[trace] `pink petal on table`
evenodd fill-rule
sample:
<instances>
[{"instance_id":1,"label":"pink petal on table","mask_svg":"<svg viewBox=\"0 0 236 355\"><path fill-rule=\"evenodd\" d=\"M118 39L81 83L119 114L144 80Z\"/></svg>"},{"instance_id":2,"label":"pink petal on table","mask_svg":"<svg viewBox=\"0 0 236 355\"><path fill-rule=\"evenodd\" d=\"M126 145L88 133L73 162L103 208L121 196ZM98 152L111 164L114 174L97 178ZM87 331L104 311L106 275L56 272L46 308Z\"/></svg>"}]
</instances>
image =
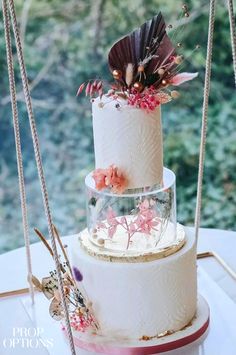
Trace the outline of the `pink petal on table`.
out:
<instances>
[{"instance_id":1,"label":"pink petal on table","mask_svg":"<svg viewBox=\"0 0 236 355\"><path fill-rule=\"evenodd\" d=\"M192 80L198 76L198 73L190 73L184 72L179 74L178 74L174 76L171 80L171 84L177 86L181 85L182 84L187 81Z\"/></svg>"}]
</instances>

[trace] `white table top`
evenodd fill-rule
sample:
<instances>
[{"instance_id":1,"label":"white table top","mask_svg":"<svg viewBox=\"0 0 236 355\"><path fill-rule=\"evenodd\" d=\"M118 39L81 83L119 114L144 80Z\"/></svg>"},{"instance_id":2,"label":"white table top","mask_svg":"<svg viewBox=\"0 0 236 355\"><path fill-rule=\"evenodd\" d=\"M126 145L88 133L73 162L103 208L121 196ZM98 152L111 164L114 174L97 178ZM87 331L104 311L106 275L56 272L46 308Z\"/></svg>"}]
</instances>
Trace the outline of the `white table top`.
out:
<instances>
[{"instance_id":1,"label":"white table top","mask_svg":"<svg viewBox=\"0 0 236 355\"><path fill-rule=\"evenodd\" d=\"M42 294L36 294L36 305L33 309L30 305L29 296L9 298L0 300L0 355L16 354L17 355L35 354L44 355L69 355L70 351L61 334L59 323L51 319L48 313L48 302ZM202 294L210 303L211 315L210 332L205 341L200 345L191 345L172 352L165 353L164 355L198 355L202 354L211 355L236 355L236 341L235 337L236 331L236 325L235 321L236 313L236 281L229 275L225 271L217 262L214 258L200 259L197 263L201 266L198 273L199 279L199 289ZM27 287L26 276L26 270L25 251L23 247L19 249L0 255L0 292L12 290ZM218 253L227 263L232 269L236 270L236 233L219 230L207 229L200 229L198 252L213 251ZM45 330L43 336L47 339L53 339L53 347L49 349L40 347L32 349L19 346L14 349L9 346L9 340L15 327L34 329L35 324ZM54 268L53 261L45 247L41 243L32 244L32 254L33 272L39 279L48 275L48 272ZM63 242L69 245L75 236L63 237ZM8 347L4 349L2 339L8 339ZM79 350L78 355L89 355L86 351Z\"/></svg>"}]
</instances>

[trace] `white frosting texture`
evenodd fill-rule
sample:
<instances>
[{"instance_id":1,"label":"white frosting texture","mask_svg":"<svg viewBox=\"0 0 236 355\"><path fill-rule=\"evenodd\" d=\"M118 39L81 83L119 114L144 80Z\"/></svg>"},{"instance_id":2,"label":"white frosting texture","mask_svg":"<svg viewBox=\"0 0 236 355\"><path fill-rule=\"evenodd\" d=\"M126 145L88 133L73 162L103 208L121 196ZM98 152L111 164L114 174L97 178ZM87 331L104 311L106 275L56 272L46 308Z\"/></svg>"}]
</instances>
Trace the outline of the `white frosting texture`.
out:
<instances>
[{"instance_id":1,"label":"white frosting texture","mask_svg":"<svg viewBox=\"0 0 236 355\"><path fill-rule=\"evenodd\" d=\"M165 258L147 262L133 263L122 263L99 260L88 255L85 251L81 249L79 241L76 239L71 252L71 264L79 269L83 275L83 280L82 285L93 304L93 309L96 317L101 327L101 333L107 336L115 338L134 339L138 339L143 336L153 336L166 331L176 331L187 325L191 320L196 312L197 296L196 257L196 247L193 233L187 232L185 245L178 252Z\"/></svg>"},{"instance_id":2,"label":"white frosting texture","mask_svg":"<svg viewBox=\"0 0 236 355\"><path fill-rule=\"evenodd\" d=\"M128 188L137 188L154 185L162 182L163 166L162 132L161 121L161 109L159 105L154 112L147 112L144 110L135 108L126 104L124 100L115 100L104 96L101 100L98 98L92 103L94 142L96 168L106 168L113 164L120 168L127 177L129 183ZM116 108L117 103L120 103L120 108ZM101 102L105 105L100 107Z\"/></svg>"}]
</instances>

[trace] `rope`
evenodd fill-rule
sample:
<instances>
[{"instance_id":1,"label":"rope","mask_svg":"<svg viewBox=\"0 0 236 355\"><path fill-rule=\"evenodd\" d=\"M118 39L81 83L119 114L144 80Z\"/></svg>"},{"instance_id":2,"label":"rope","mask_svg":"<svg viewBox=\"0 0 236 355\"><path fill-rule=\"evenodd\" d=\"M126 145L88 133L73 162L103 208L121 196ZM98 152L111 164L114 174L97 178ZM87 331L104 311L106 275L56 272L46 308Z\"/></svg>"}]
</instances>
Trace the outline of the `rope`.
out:
<instances>
[{"instance_id":1,"label":"rope","mask_svg":"<svg viewBox=\"0 0 236 355\"><path fill-rule=\"evenodd\" d=\"M215 18L215 0L210 0L209 24L208 31L207 55L206 64L204 90L203 106L202 115L201 141L200 145L199 162L198 178L197 193L197 197L195 217L195 234L196 242L198 239L199 230L200 224L201 213L202 195L202 188L203 180L204 164L206 144L207 126L208 113L209 97L210 90L211 68L212 57L213 41L214 26Z\"/></svg>"},{"instance_id":2,"label":"rope","mask_svg":"<svg viewBox=\"0 0 236 355\"><path fill-rule=\"evenodd\" d=\"M230 24L231 42L232 48L233 66L234 70L235 88L236 86L236 33L235 22L233 4L233 0L228 0L228 4L229 20Z\"/></svg>"},{"instance_id":3,"label":"rope","mask_svg":"<svg viewBox=\"0 0 236 355\"><path fill-rule=\"evenodd\" d=\"M34 304L34 289L32 281L32 267L31 260L30 243L28 223L28 216L27 209L26 194L24 180L24 174L22 158L22 152L21 145L19 124L15 82L14 71L13 58L11 42L11 37L10 20L6 0L2 0L3 18L4 22L5 36L6 46L7 60L9 80L9 86L10 90L12 111L13 119L13 124L15 139L16 153L18 174L19 186L20 198L22 215L23 227L23 231L25 244L28 275L28 280L32 304Z\"/></svg>"},{"instance_id":4,"label":"rope","mask_svg":"<svg viewBox=\"0 0 236 355\"><path fill-rule=\"evenodd\" d=\"M8 0L12 24L20 69L25 99L30 125L33 143L35 157L41 189L43 200L45 213L47 221L49 235L51 240L52 248L54 255L54 260L57 272L59 289L62 301L63 308L68 336L69 343L72 355L76 355L70 323L69 314L66 301L60 267L60 263L57 250L55 237L53 231L53 227L52 218L49 205L48 196L42 162L39 143L38 135L35 122L32 105L27 76L24 60L22 48L16 16L15 8L13 0Z\"/></svg>"}]
</instances>

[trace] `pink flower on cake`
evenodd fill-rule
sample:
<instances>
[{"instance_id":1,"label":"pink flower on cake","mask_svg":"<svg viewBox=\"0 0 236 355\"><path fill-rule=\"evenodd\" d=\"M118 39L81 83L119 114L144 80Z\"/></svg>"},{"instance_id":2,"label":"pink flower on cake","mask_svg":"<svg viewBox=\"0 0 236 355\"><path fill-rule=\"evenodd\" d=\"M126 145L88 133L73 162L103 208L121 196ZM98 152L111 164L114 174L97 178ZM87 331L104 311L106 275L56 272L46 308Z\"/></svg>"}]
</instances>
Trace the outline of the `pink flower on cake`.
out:
<instances>
[{"instance_id":1,"label":"pink flower on cake","mask_svg":"<svg viewBox=\"0 0 236 355\"><path fill-rule=\"evenodd\" d=\"M94 171L92 176L95 181L96 188L99 190L110 187L112 191L113 192L117 194L122 194L126 188L127 186L127 179L119 169L119 168L112 164L109 168L105 169L97 169Z\"/></svg>"},{"instance_id":2,"label":"pink flower on cake","mask_svg":"<svg viewBox=\"0 0 236 355\"><path fill-rule=\"evenodd\" d=\"M146 199L143 201L138 205L140 213L144 212L148 210L149 210L149 201Z\"/></svg>"},{"instance_id":3,"label":"pink flower on cake","mask_svg":"<svg viewBox=\"0 0 236 355\"><path fill-rule=\"evenodd\" d=\"M85 313L80 312L80 310L76 310L78 311L73 312L70 317L70 324L73 329L80 332L84 332L83 333L89 329L94 330L95 330L95 320L93 316L93 315Z\"/></svg>"},{"instance_id":4,"label":"pink flower on cake","mask_svg":"<svg viewBox=\"0 0 236 355\"><path fill-rule=\"evenodd\" d=\"M107 170L106 183L107 186L111 186L114 193L121 194L123 193L127 186L127 181L125 177L119 169L115 165L111 165Z\"/></svg>"},{"instance_id":5,"label":"pink flower on cake","mask_svg":"<svg viewBox=\"0 0 236 355\"><path fill-rule=\"evenodd\" d=\"M155 227L158 226L159 222L157 219L157 215L156 211L152 208L151 204L146 198L144 201L139 204L139 213L135 221L138 230L143 233L150 234L152 230L155 230Z\"/></svg>"},{"instance_id":6,"label":"pink flower on cake","mask_svg":"<svg viewBox=\"0 0 236 355\"><path fill-rule=\"evenodd\" d=\"M158 213L155 208L156 204L153 199L145 199L137 205L138 212L134 217L130 214L127 218L126 216L118 217L114 211L111 206L108 207L106 215L106 220L105 220L97 225L98 229L106 230L108 238L112 238L116 232L118 226L123 228L126 232L128 237L127 244L127 248L129 247L131 239L135 233L143 233L147 235L151 235L151 232L159 230L156 228L160 223L160 218L158 217Z\"/></svg>"},{"instance_id":7,"label":"pink flower on cake","mask_svg":"<svg viewBox=\"0 0 236 355\"><path fill-rule=\"evenodd\" d=\"M128 98L128 104L137 108L140 108L147 111L154 111L161 103L156 95L156 93L153 88L154 87L151 87L146 89L141 93L137 92L135 89L131 89L131 92Z\"/></svg>"},{"instance_id":8,"label":"pink flower on cake","mask_svg":"<svg viewBox=\"0 0 236 355\"><path fill-rule=\"evenodd\" d=\"M105 169L97 169L93 172L92 176L95 182L96 188L99 190L101 190L107 187L106 182L105 183L106 179L107 170Z\"/></svg>"},{"instance_id":9,"label":"pink flower on cake","mask_svg":"<svg viewBox=\"0 0 236 355\"><path fill-rule=\"evenodd\" d=\"M149 86L151 87L145 89L142 93L140 93L135 90L131 89L131 93L128 97L128 104L137 108L140 108L147 111L147 112L154 111L159 105L164 104L170 101L171 101L171 96L167 93L160 91L157 92L153 86Z\"/></svg>"}]
</instances>

